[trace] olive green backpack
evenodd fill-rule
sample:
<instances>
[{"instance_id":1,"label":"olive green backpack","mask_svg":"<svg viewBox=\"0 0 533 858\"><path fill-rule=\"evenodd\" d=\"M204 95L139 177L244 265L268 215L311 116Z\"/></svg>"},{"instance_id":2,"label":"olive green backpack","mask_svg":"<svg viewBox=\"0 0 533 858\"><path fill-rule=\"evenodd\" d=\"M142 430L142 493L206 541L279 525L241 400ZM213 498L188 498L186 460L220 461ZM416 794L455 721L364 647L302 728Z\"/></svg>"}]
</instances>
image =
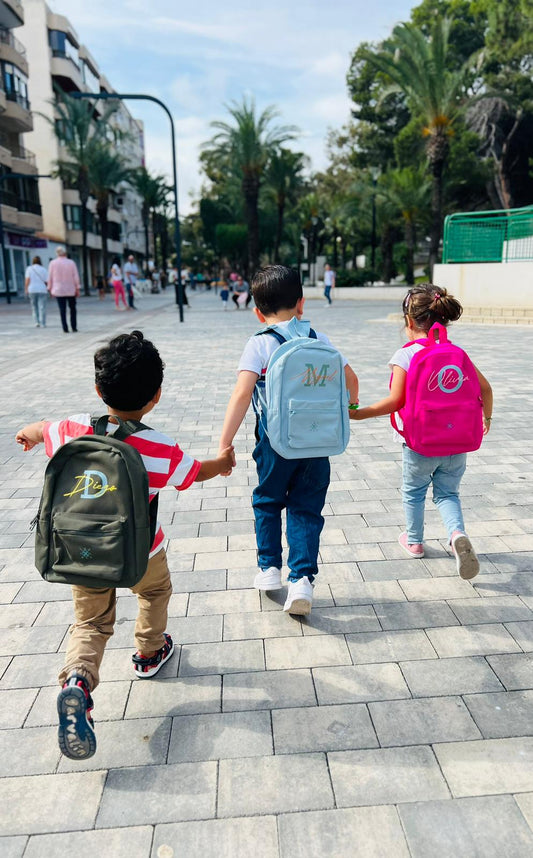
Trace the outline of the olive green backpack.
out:
<instances>
[{"instance_id":1,"label":"olive green backpack","mask_svg":"<svg viewBox=\"0 0 533 858\"><path fill-rule=\"evenodd\" d=\"M123 442L128 436L149 427L135 421L123 421L118 418L119 426L113 435L105 435L109 417L92 419L94 435L84 435L62 445L48 462L38 515L36 519L35 564L44 580L96 588L109 587L133 587L145 575L150 549L155 535L158 495L149 503L148 475L140 455L134 447Z\"/></svg>"}]
</instances>

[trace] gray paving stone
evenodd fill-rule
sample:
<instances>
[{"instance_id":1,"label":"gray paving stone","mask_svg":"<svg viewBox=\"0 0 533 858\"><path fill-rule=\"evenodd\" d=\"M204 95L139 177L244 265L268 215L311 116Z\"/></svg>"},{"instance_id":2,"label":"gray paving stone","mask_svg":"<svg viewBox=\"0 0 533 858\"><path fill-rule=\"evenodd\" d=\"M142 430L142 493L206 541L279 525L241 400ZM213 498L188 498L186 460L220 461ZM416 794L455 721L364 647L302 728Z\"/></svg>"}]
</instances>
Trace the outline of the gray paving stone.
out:
<instances>
[{"instance_id":1,"label":"gray paving stone","mask_svg":"<svg viewBox=\"0 0 533 858\"><path fill-rule=\"evenodd\" d=\"M464 854L476 858L528 858L533 852L533 834L522 818L511 796L489 796L480 798L466 798L447 801L432 801L401 805L398 810L401 818L412 858L447 858L455 854Z\"/></svg>"},{"instance_id":2,"label":"gray paving stone","mask_svg":"<svg viewBox=\"0 0 533 858\"><path fill-rule=\"evenodd\" d=\"M81 830L93 827L100 802L106 776L104 771L71 774L5 778L0 780L0 802L3 807L17 807L17 813L1 814L0 819L0 836Z\"/></svg>"},{"instance_id":3,"label":"gray paving stone","mask_svg":"<svg viewBox=\"0 0 533 858\"><path fill-rule=\"evenodd\" d=\"M530 688L533 684L533 655L525 654L507 654L509 655L489 656L487 660L507 690L518 690Z\"/></svg>"},{"instance_id":4,"label":"gray paving stone","mask_svg":"<svg viewBox=\"0 0 533 858\"><path fill-rule=\"evenodd\" d=\"M150 826L138 827L109 829L97 831L70 832L63 834L35 835L30 838L25 854L25 858L62 858L66 854L75 854L77 858L93 858L93 856L112 856L116 858L123 856L130 858L149 858L150 854L153 830Z\"/></svg>"},{"instance_id":5,"label":"gray paving stone","mask_svg":"<svg viewBox=\"0 0 533 858\"><path fill-rule=\"evenodd\" d=\"M375 702L369 704L369 710L381 747L430 744L435 742L462 741L481 738L480 732L460 698L456 697L438 697L423 699Z\"/></svg>"},{"instance_id":6,"label":"gray paving stone","mask_svg":"<svg viewBox=\"0 0 533 858\"><path fill-rule=\"evenodd\" d=\"M437 656L429 641L424 630L408 630L371 632L345 636L346 637L352 660L356 664L374 663L426 658L433 659Z\"/></svg>"},{"instance_id":7,"label":"gray paving stone","mask_svg":"<svg viewBox=\"0 0 533 858\"><path fill-rule=\"evenodd\" d=\"M21 727L26 719L33 703L37 695L37 689L15 689L0 691L0 729L9 729Z\"/></svg>"},{"instance_id":8,"label":"gray paving stone","mask_svg":"<svg viewBox=\"0 0 533 858\"><path fill-rule=\"evenodd\" d=\"M225 640L261 639L273 637L287 637L294 636L301 637L303 633L302 624L295 621L284 612L258 612L251 613L242 613L228 614L224 616L224 627L223 636Z\"/></svg>"},{"instance_id":9,"label":"gray paving stone","mask_svg":"<svg viewBox=\"0 0 533 858\"><path fill-rule=\"evenodd\" d=\"M19 655L11 659L0 681L0 688L4 689L15 688L32 688L47 685L56 685L58 673L63 664L64 657L62 653L46 653L48 654Z\"/></svg>"},{"instance_id":10,"label":"gray paving stone","mask_svg":"<svg viewBox=\"0 0 533 858\"><path fill-rule=\"evenodd\" d=\"M192 645L185 645L182 649L179 671L179 676L192 676L204 674L211 674L239 672L246 672L252 670L264 670L265 666L262 641L257 640L248 641L230 641Z\"/></svg>"},{"instance_id":11,"label":"gray paving stone","mask_svg":"<svg viewBox=\"0 0 533 858\"><path fill-rule=\"evenodd\" d=\"M96 828L107 828L213 818L215 813L216 771L217 765L214 761L155 766L143 766L111 770L108 774L96 821ZM173 800L167 800L170 795Z\"/></svg>"},{"instance_id":12,"label":"gray paving stone","mask_svg":"<svg viewBox=\"0 0 533 858\"><path fill-rule=\"evenodd\" d=\"M29 603L59 601L67 601L72 597L69 585L57 584L52 585L48 582L43 580L39 577L39 579L34 581L28 581L21 587L13 601L15 603ZM29 577L23 572L25 578Z\"/></svg>"},{"instance_id":13,"label":"gray paving stone","mask_svg":"<svg viewBox=\"0 0 533 858\"><path fill-rule=\"evenodd\" d=\"M430 578L430 573L420 560L385 560L370 562L360 562L358 565L364 580L368 582L374 581L397 580L419 578Z\"/></svg>"},{"instance_id":14,"label":"gray paving stone","mask_svg":"<svg viewBox=\"0 0 533 858\"><path fill-rule=\"evenodd\" d=\"M457 577L450 578L446 577L444 578L420 579L412 581L408 580L400 581L399 586L409 601L444 600L464 598L464 599L477 598L478 594L470 582Z\"/></svg>"},{"instance_id":15,"label":"gray paving stone","mask_svg":"<svg viewBox=\"0 0 533 858\"><path fill-rule=\"evenodd\" d=\"M533 723L533 690L464 695L464 700L484 738L498 738L517 737L531 735Z\"/></svg>"},{"instance_id":16,"label":"gray paving stone","mask_svg":"<svg viewBox=\"0 0 533 858\"><path fill-rule=\"evenodd\" d=\"M222 760L219 764L218 812L219 817L276 813L293 811L325 809L333 807L334 801L325 756L321 754L296 754L257 758Z\"/></svg>"},{"instance_id":17,"label":"gray paving stone","mask_svg":"<svg viewBox=\"0 0 533 858\"><path fill-rule=\"evenodd\" d=\"M188 822L160 825L156 826L152 854L152 858L163 858L167 855L176 858L238 858L238 856L252 855L256 858L278 858L278 839L275 816L207 820L199 822Z\"/></svg>"},{"instance_id":18,"label":"gray paving stone","mask_svg":"<svg viewBox=\"0 0 533 858\"><path fill-rule=\"evenodd\" d=\"M166 763L171 727L171 718L153 718L133 719L95 723L98 747L95 755L88 760L74 761L62 756L59 766L59 772L67 772L94 769L113 769L131 766L143 766L160 765Z\"/></svg>"},{"instance_id":19,"label":"gray paving stone","mask_svg":"<svg viewBox=\"0 0 533 858\"><path fill-rule=\"evenodd\" d=\"M24 836L16 837L5 837L0 839L0 853L3 858L22 858L28 838Z\"/></svg>"},{"instance_id":20,"label":"gray paving stone","mask_svg":"<svg viewBox=\"0 0 533 858\"><path fill-rule=\"evenodd\" d=\"M68 628L61 626L48 626L50 627L15 628L0 629L0 651L5 655L13 655L33 653L39 654L49 652L56 652Z\"/></svg>"},{"instance_id":21,"label":"gray paving stone","mask_svg":"<svg viewBox=\"0 0 533 858\"><path fill-rule=\"evenodd\" d=\"M191 714L196 714L220 711L221 685L221 677L217 676L194 676L196 677L170 678L159 681L154 680L149 682L139 681L133 683L127 704L125 718L147 718L167 715L172 716Z\"/></svg>"},{"instance_id":22,"label":"gray paving stone","mask_svg":"<svg viewBox=\"0 0 533 858\"><path fill-rule=\"evenodd\" d=\"M375 606L377 616L384 630L453 626L458 624L458 620L445 602L405 602L407 603L381 604Z\"/></svg>"},{"instance_id":23,"label":"gray paving stone","mask_svg":"<svg viewBox=\"0 0 533 858\"><path fill-rule=\"evenodd\" d=\"M520 622L506 623L505 626L524 652L533 652L533 621L526 621L524 622Z\"/></svg>"},{"instance_id":24,"label":"gray paving stone","mask_svg":"<svg viewBox=\"0 0 533 858\"><path fill-rule=\"evenodd\" d=\"M299 638L270 639L265 640L266 668L270 670L304 667L316 667L326 665L339 665L352 663L344 637L340 635L318 635Z\"/></svg>"},{"instance_id":25,"label":"gray paving stone","mask_svg":"<svg viewBox=\"0 0 533 858\"><path fill-rule=\"evenodd\" d=\"M217 614L229 614L258 611L260 607L259 591L250 589L230 590L222 592L208 593L192 593L189 599L188 616L195 616Z\"/></svg>"},{"instance_id":26,"label":"gray paving stone","mask_svg":"<svg viewBox=\"0 0 533 858\"><path fill-rule=\"evenodd\" d=\"M372 604L376 602L388 602L405 601L405 595L400 587L398 581L380 581L356 582L349 584L331 583L331 592L336 605L341 606L362 604L360 605Z\"/></svg>"},{"instance_id":27,"label":"gray paving stone","mask_svg":"<svg viewBox=\"0 0 533 858\"><path fill-rule=\"evenodd\" d=\"M187 593L216 590L224 590L226 581L226 570L218 569L216 570L207 572L191 571L171 573L171 580L174 593Z\"/></svg>"},{"instance_id":28,"label":"gray paving stone","mask_svg":"<svg viewBox=\"0 0 533 858\"><path fill-rule=\"evenodd\" d=\"M400 667L407 683L414 697L427 697L455 695L496 691L502 691L503 687L483 657L465 657L463 658L452 658L401 662Z\"/></svg>"},{"instance_id":29,"label":"gray paving stone","mask_svg":"<svg viewBox=\"0 0 533 858\"><path fill-rule=\"evenodd\" d=\"M272 712L272 722L275 754L285 754L319 751L327 751L378 747L378 742L366 706L359 704L311 707L303 709L285 709Z\"/></svg>"},{"instance_id":30,"label":"gray paving stone","mask_svg":"<svg viewBox=\"0 0 533 858\"><path fill-rule=\"evenodd\" d=\"M282 814L278 819L280 838L280 858L345 858L361 854L365 858L409 858L409 853L396 809L392 807L383 806L379 807L365 807L305 813Z\"/></svg>"},{"instance_id":31,"label":"gray paving stone","mask_svg":"<svg viewBox=\"0 0 533 858\"><path fill-rule=\"evenodd\" d=\"M167 624L167 630L171 635L175 643L192 643L218 641L222 640L222 616L200 616L198 617L169 617ZM106 650L129 647L134 651L134 621L125 621L119 626L115 626L115 632L107 646Z\"/></svg>"},{"instance_id":32,"label":"gray paving stone","mask_svg":"<svg viewBox=\"0 0 533 858\"><path fill-rule=\"evenodd\" d=\"M375 631L381 629L374 610L371 605L357 605L355 606L346 606L314 609L308 617L302 619L301 624L304 635L333 634L343 634L368 631Z\"/></svg>"},{"instance_id":33,"label":"gray paving stone","mask_svg":"<svg viewBox=\"0 0 533 858\"><path fill-rule=\"evenodd\" d=\"M480 596L487 597L506 595L533 596L533 581L530 572L516 573L501 573L489 576L480 575L473 581L473 585Z\"/></svg>"},{"instance_id":34,"label":"gray paving stone","mask_svg":"<svg viewBox=\"0 0 533 858\"><path fill-rule=\"evenodd\" d=\"M270 713L266 711L248 712L236 712L174 717L172 723L172 732L168 754L168 762L173 763L232 758L264 756L273 753L272 744Z\"/></svg>"},{"instance_id":35,"label":"gray paving stone","mask_svg":"<svg viewBox=\"0 0 533 858\"><path fill-rule=\"evenodd\" d=\"M367 702L373 700L380 700L408 698L410 694L397 664L370 664L370 665L318 668L313 670L317 696L320 705Z\"/></svg>"},{"instance_id":36,"label":"gray paving stone","mask_svg":"<svg viewBox=\"0 0 533 858\"><path fill-rule=\"evenodd\" d=\"M346 807L363 805L398 804L405 802L422 801L449 798L449 791L431 749L421 746L413 746L402 748L387 748L372 750L334 752L327 755L337 806Z\"/></svg>"},{"instance_id":37,"label":"gray paving stone","mask_svg":"<svg viewBox=\"0 0 533 858\"><path fill-rule=\"evenodd\" d=\"M487 597L481 600L454 600L449 602L450 607L462 624L509 622L527 620L533 620L531 612L518 597L505 595L496 597Z\"/></svg>"},{"instance_id":38,"label":"gray paving stone","mask_svg":"<svg viewBox=\"0 0 533 858\"><path fill-rule=\"evenodd\" d=\"M514 800L515 800L530 828L533 832L533 792L531 793L524 793L514 796Z\"/></svg>"},{"instance_id":39,"label":"gray paving stone","mask_svg":"<svg viewBox=\"0 0 533 858\"><path fill-rule=\"evenodd\" d=\"M6 629L31 626L35 620L43 606L42 603L27 603L25 604L18 604L0 605L0 629Z\"/></svg>"},{"instance_id":40,"label":"gray paving stone","mask_svg":"<svg viewBox=\"0 0 533 858\"><path fill-rule=\"evenodd\" d=\"M316 698L310 669L293 669L291 670L267 671L238 674L226 674L223 678L223 687L222 706L224 711L232 711L262 709L281 709L316 705Z\"/></svg>"},{"instance_id":41,"label":"gray paving stone","mask_svg":"<svg viewBox=\"0 0 533 858\"><path fill-rule=\"evenodd\" d=\"M441 744L434 745L434 750L446 780L454 797L490 795L514 792L525 792L533 790L533 737L492 739L468 742Z\"/></svg>"},{"instance_id":42,"label":"gray paving stone","mask_svg":"<svg viewBox=\"0 0 533 858\"><path fill-rule=\"evenodd\" d=\"M519 651L518 644L502 624L491 624L487 624L442 628L428 628L427 634L439 657L459 657L500 653Z\"/></svg>"},{"instance_id":43,"label":"gray paving stone","mask_svg":"<svg viewBox=\"0 0 533 858\"><path fill-rule=\"evenodd\" d=\"M22 586L22 582L8 582L0 581L0 604L7 604L11 603L18 593Z\"/></svg>"},{"instance_id":44,"label":"gray paving stone","mask_svg":"<svg viewBox=\"0 0 533 858\"><path fill-rule=\"evenodd\" d=\"M122 682L102 682L92 694L95 705L94 716L98 724L103 721L123 719L126 704L132 683L126 681ZM25 722L24 727L31 727L51 725L57 725L57 697L59 689L59 685L47 686L40 689Z\"/></svg>"},{"instance_id":45,"label":"gray paving stone","mask_svg":"<svg viewBox=\"0 0 533 858\"><path fill-rule=\"evenodd\" d=\"M55 626L60 625L65 627L70 626L74 619L74 612L72 600L63 602L57 601L45 604L39 613L33 625L36 627L45 626Z\"/></svg>"}]
</instances>

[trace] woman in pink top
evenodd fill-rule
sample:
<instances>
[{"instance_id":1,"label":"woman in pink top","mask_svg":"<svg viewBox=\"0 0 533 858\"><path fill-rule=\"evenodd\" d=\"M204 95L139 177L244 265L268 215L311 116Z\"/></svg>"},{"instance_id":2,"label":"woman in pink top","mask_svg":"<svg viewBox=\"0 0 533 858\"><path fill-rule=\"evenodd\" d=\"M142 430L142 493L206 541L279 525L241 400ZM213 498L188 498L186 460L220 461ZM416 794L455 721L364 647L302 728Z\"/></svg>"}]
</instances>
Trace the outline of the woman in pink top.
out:
<instances>
[{"instance_id":1,"label":"woman in pink top","mask_svg":"<svg viewBox=\"0 0 533 858\"><path fill-rule=\"evenodd\" d=\"M48 272L48 288L51 295L57 299L62 326L65 333L69 332L66 315L66 308L68 303L70 314L70 322L72 331L77 332L76 298L80 295L80 280L78 270L74 262L67 258L65 248L60 246L56 248L57 259L50 261Z\"/></svg>"}]
</instances>

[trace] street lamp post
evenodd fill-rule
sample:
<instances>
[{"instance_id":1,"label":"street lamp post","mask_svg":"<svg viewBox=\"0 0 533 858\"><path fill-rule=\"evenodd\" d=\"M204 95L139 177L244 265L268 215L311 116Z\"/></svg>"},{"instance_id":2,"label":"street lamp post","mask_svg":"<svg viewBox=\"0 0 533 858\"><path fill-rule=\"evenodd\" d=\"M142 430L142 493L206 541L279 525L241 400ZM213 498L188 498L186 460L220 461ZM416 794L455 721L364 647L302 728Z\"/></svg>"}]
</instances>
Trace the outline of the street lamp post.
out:
<instances>
[{"instance_id":1,"label":"street lamp post","mask_svg":"<svg viewBox=\"0 0 533 858\"><path fill-rule=\"evenodd\" d=\"M380 169L376 167L371 168L372 182L372 226L371 249L371 267L373 273L375 269L376 243L376 186L380 173Z\"/></svg>"},{"instance_id":2,"label":"street lamp post","mask_svg":"<svg viewBox=\"0 0 533 858\"><path fill-rule=\"evenodd\" d=\"M176 258L178 277L175 285L176 301L179 307L180 322L184 322L183 305L183 290L181 280L181 242L178 209L177 174L174 122L170 111L164 102L153 96L145 94L129 93L109 93L105 92L91 93L75 91L69 94L75 98L85 98L99 100L142 100L151 101L159 105L167 114L170 122L171 132L174 205L174 223Z\"/></svg>"},{"instance_id":3,"label":"street lamp post","mask_svg":"<svg viewBox=\"0 0 533 858\"><path fill-rule=\"evenodd\" d=\"M1 175L0 176L0 243L4 276L6 288L6 301L9 305L11 302L11 297L9 287L8 260L7 250L5 246L3 223L1 209L1 184L8 179L21 178L30 178L34 179L47 178L54 178L49 174L35 174L13 173L6 173Z\"/></svg>"}]
</instances>

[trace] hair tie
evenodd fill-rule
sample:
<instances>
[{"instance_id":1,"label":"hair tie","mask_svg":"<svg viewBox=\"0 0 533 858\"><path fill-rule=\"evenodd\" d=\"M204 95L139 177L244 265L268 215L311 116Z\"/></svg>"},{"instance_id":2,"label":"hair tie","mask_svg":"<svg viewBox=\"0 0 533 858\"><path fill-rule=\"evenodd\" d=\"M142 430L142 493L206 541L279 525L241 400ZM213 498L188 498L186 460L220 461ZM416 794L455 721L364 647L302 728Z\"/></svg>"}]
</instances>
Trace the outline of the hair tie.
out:
<instances>
[{"instance_id":1,"label":"hair tie","mask_svg":"<svg viewBox=\"0 0 533 858\"><path fill-rule=\"evenodd\" d=\"M434 299L435 301L439 301L440 300L442 296L438 293L434 293Z\"/></svg>"}]
</instances>

